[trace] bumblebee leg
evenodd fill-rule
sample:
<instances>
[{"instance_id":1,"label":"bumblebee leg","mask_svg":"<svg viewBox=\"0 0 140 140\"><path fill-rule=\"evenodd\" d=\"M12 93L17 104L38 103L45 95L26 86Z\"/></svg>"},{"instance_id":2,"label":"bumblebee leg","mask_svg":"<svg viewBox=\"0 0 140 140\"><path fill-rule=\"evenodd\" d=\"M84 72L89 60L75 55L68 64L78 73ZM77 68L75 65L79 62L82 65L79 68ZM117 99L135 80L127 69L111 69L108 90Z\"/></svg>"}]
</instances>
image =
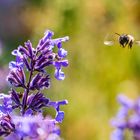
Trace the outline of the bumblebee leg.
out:
<instances>
[{"instance_id":1,"label":"bumblebee leg","mask_svg":"<svg viewBox=\"0 0 140 140\"><path fill-rule=\"evenodd\" d=\"M125 46L123 42L120 42L120 46L124 48Z\"/></svg>"},{"instance_id":2,"label":"bumblebee leg","mask_svg":"<svg viewBox=\"0 0 140 140\"><path fill-rule=\"evenodd\" d=\"M127 41L123 43L123 47L126 47L127 46L129 41Z\"/></svg>"},{"instance_id":3,"label":"bumblebee leg","mask_svg":"<svg viewBox=\"0 0 140 140\"><path fill-rule=\"evenodd\" d=\"M127 40L124 44L125 47L130 44L127 44L130 42L128 41Z\"/></svg>"},{"instance_id":4,"label":"bumblebee leg","mask_svg":"<svg viewBox=\"0 0 140 140\"><path fill-rule=\"evenodd\" d=\"M124 42L122 45L124 49L126 45L126 44Z\"/></svg>"},{"instance_id":5,"label":"bumblebee leg","mask_svg":"<svg viewBox=\"0 0 140 140\"><path fill-rule=\"evenodd\" d=\"M128 45L131 50L133 43L132 39Z\"/></svg>"},{"instance_id":6,"label":"bumblebee leg","mask_svg":"<svg viewBox=\"0 0 140 140\"><path fill-rule=\"evenodd\" d=\"M129 45L129 40L127 43L126 41L126 46Z\"/></svg>"}]
</instances>

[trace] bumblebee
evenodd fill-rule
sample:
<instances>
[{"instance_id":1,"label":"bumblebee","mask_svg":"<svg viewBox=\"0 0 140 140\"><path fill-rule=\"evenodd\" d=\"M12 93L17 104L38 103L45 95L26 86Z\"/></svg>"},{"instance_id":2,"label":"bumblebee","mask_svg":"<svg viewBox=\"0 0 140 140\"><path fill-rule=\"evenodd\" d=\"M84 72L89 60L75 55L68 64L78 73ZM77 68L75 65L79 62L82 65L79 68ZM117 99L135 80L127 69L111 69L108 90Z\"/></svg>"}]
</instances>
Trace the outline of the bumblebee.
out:
<instances>
[{"instance_id":1,"label":"bumblebee","mask_svg":"<svg viewBox=\"0 0 140 140\"><path fill-rule=\"evenodd\" d=\"M134 42L134 37L131 35L125 34L121 34L121 35L117 33L114 34L117 34L119 36L118 40L121 46L124 47L129 46L127 47L132 48L132 46Z\"/></svg>"},{"instance_id":2,"label":"bumblebee","mask_svg":"<svg viewBox=\"0 0 140 140\"><path fill-rule=\"evenodd\" d=\"M140 45L140 41L135 41L134 37L132 35L126 34L122 34L114 33L119 36L118 39L118 41L121 47L126 48L124 47L129 46L127 47L131 49L133 46L134 42L138 44L139 45ZM115 42L111 40L107 41L109 40L105 40L104 43L104 44L108 46L112 46L114 43Z\"/></svg>"}]
</instances>

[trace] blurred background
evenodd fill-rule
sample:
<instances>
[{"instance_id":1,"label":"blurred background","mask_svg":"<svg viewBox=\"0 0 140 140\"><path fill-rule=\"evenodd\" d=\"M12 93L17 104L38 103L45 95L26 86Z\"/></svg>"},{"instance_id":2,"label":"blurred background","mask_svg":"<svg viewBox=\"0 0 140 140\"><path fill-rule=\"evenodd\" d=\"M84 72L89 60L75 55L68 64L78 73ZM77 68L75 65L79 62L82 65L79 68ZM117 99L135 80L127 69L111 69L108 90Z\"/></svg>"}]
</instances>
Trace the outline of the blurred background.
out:
<instances>
[{"instance_id":1,"label":"blurred background","mask_svg":"<svg viewBox=\"0 0 140 140\"><path fill-rule=\"evenodd\" d=\"M47 96L54 100L68 99L69 104L62 109L65 110L65 117L64 122L60 125L62 132L62 137L66 140L108 140L112 129L110 125L110 120L116 113L118 109L118 104L116 100L117 94L122 93L132 98L138 97L140 92L140 47L135 44L131 50L127 48L123 49L118 44L111 47L107 47L102 43L108 33L126 33L134 35L135 39L140 39L140 0L118 0L114 1L110 0L51 0L0 0L0 89L2 93L11 87L6 86L7 84L5 80L4 80L8 72L7 68L8 66L8 62L15 58L11 55L11 51L19 45L23 45L23 43L29 39L33 42L34 46L36 45L38 41L43 35L45 30L49 29L55 32L55 37L60 37L68 35L70 37L70 41L64 44L65 49L68 50L69 67L65 69L66 79L60 82L54 79L52 81L52 88L45 92Z\"/></svg>"}]
</instances>

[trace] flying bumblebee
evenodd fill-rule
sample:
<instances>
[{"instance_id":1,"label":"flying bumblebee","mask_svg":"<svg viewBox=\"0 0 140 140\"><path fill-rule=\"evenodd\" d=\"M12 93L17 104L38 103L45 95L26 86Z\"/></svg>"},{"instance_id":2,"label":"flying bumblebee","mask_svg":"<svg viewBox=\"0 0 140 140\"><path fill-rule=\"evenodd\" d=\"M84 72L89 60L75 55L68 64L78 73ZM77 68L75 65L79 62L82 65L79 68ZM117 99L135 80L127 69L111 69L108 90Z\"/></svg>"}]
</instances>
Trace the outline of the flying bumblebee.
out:
<instances>
[{"instance_id":1,"label":"flying bumblebee","mask_svg":"<svg viewBox=\"0 0 140 140\"><path fill-rule=\"evenodd\" d=\"M114 34L118 36L118 43L119 43L121 47L125 48L127 45L129 49L130 47L130 50L135 42L137 45L140 45L140 41L135 41L134 37L132 35L126 34L120 34L116 33ZM110 46L114 45L115 41L116 40L111 39L111 40L108 39L108 35L105 39L104 44L108 46Z\"/></svg>"}]
</instances>

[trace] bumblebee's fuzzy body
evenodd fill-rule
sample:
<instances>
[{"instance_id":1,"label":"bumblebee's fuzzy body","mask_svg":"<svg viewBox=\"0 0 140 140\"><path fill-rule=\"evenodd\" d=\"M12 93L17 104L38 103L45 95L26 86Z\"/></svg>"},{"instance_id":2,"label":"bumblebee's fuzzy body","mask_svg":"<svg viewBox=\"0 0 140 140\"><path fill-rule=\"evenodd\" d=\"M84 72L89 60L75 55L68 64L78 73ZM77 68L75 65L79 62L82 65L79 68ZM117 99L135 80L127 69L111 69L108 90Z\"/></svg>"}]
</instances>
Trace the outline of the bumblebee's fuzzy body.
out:
<instances>
[{"instance_id":1,"label":"bumblebee's fuzzy body","mask_svg":"<svg viewBox=\"0 0 140 140\"><path fill-rule=\"evenodd\" d=\"M121 34L121 35L117 33L114 34L120 35L119 36L118 40L121 46L124 47L129 46L127 47L132 48L134 40L134 37L131 35L125 34Z\"/></svg>"}]
</instances>

